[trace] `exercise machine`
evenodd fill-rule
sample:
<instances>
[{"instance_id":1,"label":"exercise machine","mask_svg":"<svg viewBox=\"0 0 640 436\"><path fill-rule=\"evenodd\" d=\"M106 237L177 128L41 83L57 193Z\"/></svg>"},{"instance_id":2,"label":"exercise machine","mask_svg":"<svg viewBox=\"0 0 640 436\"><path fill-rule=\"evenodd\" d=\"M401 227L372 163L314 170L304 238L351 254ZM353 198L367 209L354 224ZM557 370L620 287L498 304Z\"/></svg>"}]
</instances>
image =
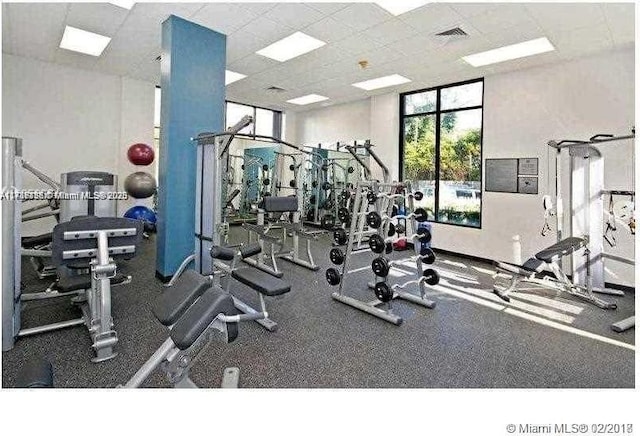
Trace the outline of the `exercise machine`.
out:
<instances>
[{"instance_id":1,"label":"exercise machine","mask_svg":"<svg viewBox=\"0 0 640 436\"><path fill-rule=\"evenodd\" d=\"M58 224L54 227L52 246L52 262L56 267L59 278L53 287L44 292L32 293L23 293L19 282L20 272L20 264L12 264L13 270L7 270L10 264L3 264L3 350L11 349L18 338L52 331L75 326L84 325L88 330L92 340L92 347L95 354L91 362L100 362L114 358L117 354L114 349L118 341L111 312L111 285L130 283L131 277L118 274L115 259L131 259L135 254L141 238L142 230L142 223L124 218L103 218L87 216L75 218L68 222ZM82 314L80 318L62 321L50 324L27 328L21 325L22 306L27 302L45 300L63 297L70 298L71 303L80 308ZM10 250L5 250L6 257L12 257ZM3 230L7 223L3 220Z\"/></svg>"}]
</instances>

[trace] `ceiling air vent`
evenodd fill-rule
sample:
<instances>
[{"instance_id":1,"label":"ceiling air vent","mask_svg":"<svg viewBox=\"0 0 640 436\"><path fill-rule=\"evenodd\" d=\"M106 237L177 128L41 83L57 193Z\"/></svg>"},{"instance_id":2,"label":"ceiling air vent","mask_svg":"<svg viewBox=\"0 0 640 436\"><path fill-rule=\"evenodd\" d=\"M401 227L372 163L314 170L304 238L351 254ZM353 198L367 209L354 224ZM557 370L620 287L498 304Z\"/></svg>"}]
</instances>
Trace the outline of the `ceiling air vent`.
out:
<instances>
[{"instance_id":1,"label":"ceiling air vent","mask_svg":"<svg viewBox=\"0 0 640 436\"><path fill-rule=\"evenodd\" d=\"M468 36L468 35L464 30L459 27L457 27L450 29L436 34L436 36L453 37L455 37Z\"/></svg>"},{"instance_id":2,"label":"ceiling air vent","mask_svg":"<svg viewBox=\"0 0 640 436\"><path fill-rule=\"evenodd\" d=\"M285 91L285 89L275 86L271 86L267 88L266 87L266 91L270 93L280 93Z\"/></svg>"}]
</instances>

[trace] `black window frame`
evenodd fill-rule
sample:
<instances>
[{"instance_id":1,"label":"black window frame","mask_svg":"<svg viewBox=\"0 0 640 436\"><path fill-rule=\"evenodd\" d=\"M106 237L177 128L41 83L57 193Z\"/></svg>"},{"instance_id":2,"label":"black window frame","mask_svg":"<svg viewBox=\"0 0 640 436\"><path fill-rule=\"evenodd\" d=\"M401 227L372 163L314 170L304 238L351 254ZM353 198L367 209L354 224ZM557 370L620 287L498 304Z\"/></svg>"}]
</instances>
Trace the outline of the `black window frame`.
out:
<instances>
[{"instance_id":1,"label":"black window frame","mask_svg":"<svg viewBox=\"0 0 640 436\"><path fill-rule=\"evenodd\" d=\"M257 117L256 117L258 109L265 110L273 112L273 125L272 136L277 139L282 139L282 129L283 113L282 111L260 106L253 105L230 100L225 100L225 107L224 114L225 116L224 125L227 126L227 107L229 103L249 107L253 109L253 113L254 127L253 134L240 133L236 135L236 137L266 142L272 142L259 137L256 138L256 134L255 129Z\"/></svg>"},{"instance_id":2,"label":"black window frame","mask_svg":"<svg viewBox=\"0 0 640 436\"><path fill-rule=\"evenodd\" d=\"M463 81L400 93L399 98L399 170L400 180L404 180L404 144L405 120L412 117L435 115L435 165L434 204L434 220L427 220L434 223L481 230L482 228L483 203L484 197L482 194L483 186L483 145L484 139L483 135L484 127L484 100L485 88L484 77ZM441 115L447 113L464 111L481 109L480 144L480 206L479 225L475 226L456 223L439 221L440 179L440 143ZM458 108L441 110L441 91L444 89L476 83L482 82L482 96L480 105L470 106ZM418 112L407 114L405 112L405 104L407 96L432 91L436 91L436 107L434 111Z\"/></svg>"}]
</instances>

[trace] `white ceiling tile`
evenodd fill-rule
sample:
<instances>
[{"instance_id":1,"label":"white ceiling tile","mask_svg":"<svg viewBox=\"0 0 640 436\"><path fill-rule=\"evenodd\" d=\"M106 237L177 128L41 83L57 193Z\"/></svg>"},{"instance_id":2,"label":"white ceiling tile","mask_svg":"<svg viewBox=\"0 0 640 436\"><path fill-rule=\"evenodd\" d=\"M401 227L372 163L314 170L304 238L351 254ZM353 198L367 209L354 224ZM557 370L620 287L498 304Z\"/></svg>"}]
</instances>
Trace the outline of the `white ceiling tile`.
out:
<instances>
[{"instance_id":1,"label":"white ceiling tile","mask_svg":"<svg viewBox=\"0 0 640 436\"><path fill-rule=\"evenodd\" d=\"M525 5L529 12L547 34L552 35L569 30L595 25L605 21L603 10L598 3L530 3Z\"/></svg>"},{"instance_id":2,"label":"white ceiling tile","mask_svg":"<svg viewBox=\"0 0 640 436\"><path fill-rule=\"evenodd\" d=\"M52 61L58 47L64 31L64 21L69 5L62 3L13 3L8 5L9 9L11 39L15 54L23 56Z\"/></svg>"},{"instance_id":3,"label":"white ceiling tile","mask_svg":"<svg viewBox=\"0 0 640 436\"><path fill-rule=\"evenodd\" d=\"M535 24L534 20L522 4L514 4L510 5L504 5L500 7L492 9L484 13L475 16L469 19L473 26L482 33L490 33L500 28L507 27L513 27L520 24L529 25Z\"/></svg>"},{"instance_id":4,"label":"white ceiling tile","mask_svg":"<svg viewBox=\"0 0 640 436\"><path fill-rule=\"evenodd\" d=\"M245 30L241 30L236 32L235 32L227 37L227 61L230 63L240 59L263 48L271 43Z\"/></svg>"},{"instance_id":5,"label":"white ceiling tile","mask_svg":"<svg viewBox=\"0 0 640 436\"><path fill-rule=\"evenodd\" d=\"M70 5L66 20L67 25L107 36L113 36L125 20L130 11L109 3L72 3Z\"/></svg>"},{"instance_id":6,"label":"white ceiling tile","mask_svg":"<svg viewBox=\"0 0 640 436\"><path fill-rule=\"evenodd\" d=\"M254 54L252 54L228 64L228 69L240 73L247 75L252 75L276 66L280 64L279 62L265 57Z\"/></svg>"},{"instance_id":7,"label":"white ceiling tile","mask_svg":"<svg viewBox=\"0 0 640 436\"><path fill-rule=\"evenodd\" d=\"M433 3L421 8L412 13L404 14L399 18L407 24L424 34L431 34L447 30L460 24L464 19L449 6L443 3Z\"/></svg>"},{"instance_id":8,"label":"white ceiling tile","mask_svg":"<svg viewBox=\"0 0 640 436\"><path fill-rule=\"evenodd\" d=\"M302 3L281 3L266 13L265 17L277 22L298 30L308 26L324 18L324 14Z\"/></svg>"},{"instance_id":9,"label":"white ceiling tile","mask_svg":"<svg viewBox=\"0 0 640 436\"><path fill-rule=\"evenodd\" d=\"M335 42L345 38L353 34L353 29L337 21L331 17L327 17L303 29L304 33L328 43Z\"/></svg>"},{"instance_id":10,"label":"white ceiling tile","mask_svg":"<svg viewBox=\"0 0 640 436\"><path fill-rule=\"evenodd\" d=\"M614 43L618 45L622 45L634 42L635 38L635 4L631 3L607 3L602 5L603 10L605 15L607 24L611 33Z\"/></svg>"},{"instance_id":11,"label":"white ceiling tile","mask_svg":"<svg viewBox=\"0 0 640 436\"><path fill-rule=\"evenodd\" d=\"M383 46L382 44L372 39L367 37L363 33L358 33L337 42L333 44L334 47L340 50L351 54L358 55Z\"/></svg>"},{"instance_id":12,"label":"white ceiling tile","mask_svg":"<svg viewBox=\"0 0 640 436\"><path fill-rule=\"evenodd\" d=\"M489 2L485 3L453 3L449 6L454 9L457 13L463 17L471 17L485 13L498 8L506 4L504 3L498 3ZM510 5L508 3L506 5Z\"/></svg>"},{"instance_id":13,"label":"white ceiling tile","mask_svg":"<svg viewBox=\"0 0 640 436\"><path fill-rule=\"evenodd\" d=\"M334 13L331 17L345 25L350 27L357 31L360 31L379 24L392 18L388 13L373 3L360 3L356 4L353 4Z\"/></svg>"},{"instance_id":14,"label":"white ceiling tile","mask_svg":"<svg viewBox=\"0 0 640 436\"><path fill-rule=\"evenodd\" d=\"M561 55L574 57L578 55L609 49L613 47L613 43L609 29L605 22L594 26L590 26L561 33L554 37L549 39Z\"/></svg>"},{"instance_id":15,"label":"white ceiling tile","mask_svg":"<svg viewBox=\"0 0 640 436\"><path fill-rule=\"evenodd\" d=\"M260 15L264 14L269 11L276 7L279 3L265 3L259 2L257 3L241 3L242 8L246 9L248 11L253 14Z\"/></svg>"},{"instance_id":16,"label":"white ceiling tile","mask_svg":"<svg viewBox=\"0 0 640 436\"><path fill-rule=\"evenodd\" d=\"M190 16L189 20L218 32L223 33L228 35L240 29L254 20L258 15L244 8L240 4L220 3L213 3L205 6Z\"/></svg>"},{"instance_id":17,"label":"white ceiling tile","mask_svg":"<svg viewBox=\"0 0 640 436\"><path fill-rule=\"evenodd\" d=\"M500 27L495 29L491 32L482 35L483 37L494 44L494 48L517 43L546 36L545 32L534 22L528 22L526 23L521 23L515 26L505 27Z\"/></svg>"},{"instance_id":18,"label":"white ceiling tile","mask_svg":"<svg viewBox=\"0 0 640 436\"><path fill-rule=\"evenodd\" d=\"M386 47L399 52L409 57L426 53L443 46L447 41L430 36L418 36L408 38L389 45Z\"/></svg>"},{"instance_id":19,"label":"white ceiling tile","mask_svg":"<svg viewBox=\"0 0 640 436\"><path fill-rule=\"evenodd\" d=\"M329 15L339 11L351 5L348 3L306 3L306 5L313 8L326 15Z\"/></svg>"},{"instance_id":20,"label":"white ceiling tile","mask_svg":"<svg viewBox=\"0 0 640 436\"><path fill-rule=\"evenodd\" d=\"M381 47L370 51L360 54L358 61L362 60L366 60L370 67L375 67L379 66L405 58L404 54L396 50L391 49L387 47Z\"/></svg>"},{"instance_id":21,"label":"white ceiling tile","mask_svg":"<svg viewBox=\"0 0 640 436\"><path fill-rule=\"evenodd\" d=\"M148 23L157 24L161 23L167 19L170 15L175 15L182 18L187 19L203 7L203 3L146 3L140 2L135 4L131 10L127 19L127 24L131 19L138 18L143 18L143 21Z\"/></svg>"},{"instance_id":22,"label":"white ceiling tile","mask_svg":"<svg viewBox=\"0 0 640 436\"><path fill-rule=\"evenodd\" d=\"M270 43L275 42L294 33L294 29L286 25L274 21L261 15L240 30L249 32Z\"/></svg>"},{"instance_id":23,"label":"white ceiling tile","mask_svg":"<svg viewBox=\"0 0 640 436\"><path fill-rule=\"evenodd\" d=\"M407 23L395 18L369 28L361 33L366 37L372 39L384 45L388 45L393 43L410 37L418 34L420 32L413 27L405 25Z\"/></svg>"}]
</instances>

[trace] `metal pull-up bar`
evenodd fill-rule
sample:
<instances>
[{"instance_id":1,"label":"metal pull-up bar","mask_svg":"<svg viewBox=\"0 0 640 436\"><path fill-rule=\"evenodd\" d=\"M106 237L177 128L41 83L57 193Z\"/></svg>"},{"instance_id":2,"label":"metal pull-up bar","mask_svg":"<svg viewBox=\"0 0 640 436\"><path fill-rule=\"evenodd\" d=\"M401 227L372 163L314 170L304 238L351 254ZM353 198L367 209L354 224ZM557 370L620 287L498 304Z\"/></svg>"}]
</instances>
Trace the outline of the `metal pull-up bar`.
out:
<instances>
[{"instance_id":1,"label":"metal pull-up bar","mask_svg":"<svg viewBox=\"0 0 640 436\"><path fill-rule=\"evenodd\" d=\"M586 141L582 140L564 140L558 141L552 140L548 142L548 146L555 148L558 150L572 146L589 145L599 144L603 143L621 141L635 138L635 127L630 135L616 136L609 134L597 134L593 136Z\"/></svg>"}]
</instances>

